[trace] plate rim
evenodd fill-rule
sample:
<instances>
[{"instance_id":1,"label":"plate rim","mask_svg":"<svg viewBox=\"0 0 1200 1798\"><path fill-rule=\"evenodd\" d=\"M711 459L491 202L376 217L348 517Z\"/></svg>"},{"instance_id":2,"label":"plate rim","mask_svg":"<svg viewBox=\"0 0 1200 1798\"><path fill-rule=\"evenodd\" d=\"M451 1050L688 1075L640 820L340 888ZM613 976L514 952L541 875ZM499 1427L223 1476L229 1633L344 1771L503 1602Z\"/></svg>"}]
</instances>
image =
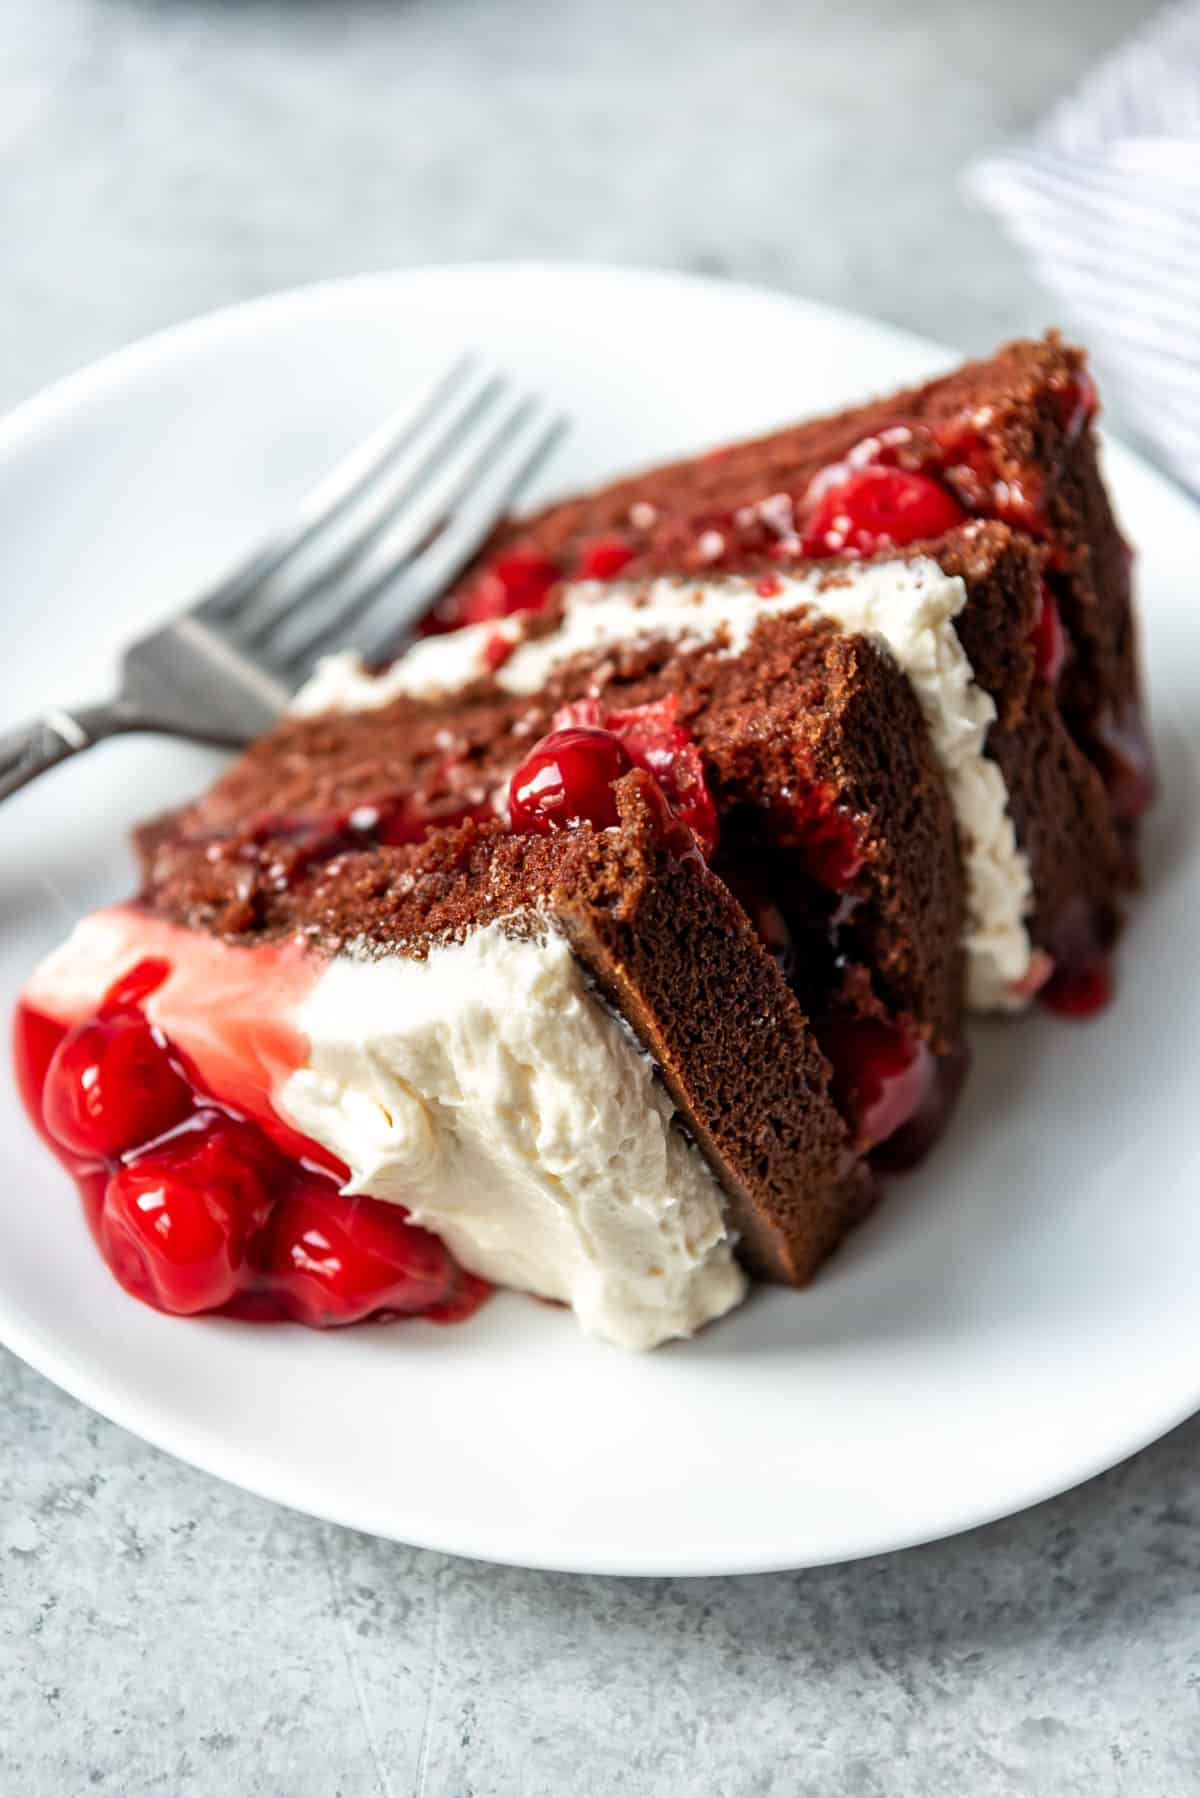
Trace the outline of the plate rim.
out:
<instances>
[{"instance_id":1,"label":"plate rim","mask_svg":"<svg viewBox=\"0 0 1200 1798\"><path fill-rule=\"evenodd\" d=\"M322 1503L299 1502L254 1468L253 1459L239 1448L224 1450L229 1458L224 1466L213 1460L203 1444L189 1445L187 1429L176 1434L134 1420L135 1404L93 1395L85 1370L76 1368L71 1355L60 1355L35 1327L13 1329L0 1310L0 1344L59 1389L138 1440L196 1470L301 1516L427 1552L541 1573L624 1579L750 1577L843 1565L933 1545L1022 1514L1085 1485L1170 1434L1200 1410L1200 1398L1168 1409L1150 1432L1114 1454L1104 1451L1065 1484L1056 1478L1032 1483L1023 1498L1010 1498L938 1525L882 1536L877 1544L798 1557L743 1554L730 1562L727 1547L715 1548L708 1558L701 1557L693 1544L676 1565L655 1552L641 1565L637 1556L573 1553L569 1559L489 1543L485 1531L454 1531L452 1541L439 1537L436 1530L406 1530L403 1535L381 1517L371 1521Z\"/></svg>"}]
</instances>

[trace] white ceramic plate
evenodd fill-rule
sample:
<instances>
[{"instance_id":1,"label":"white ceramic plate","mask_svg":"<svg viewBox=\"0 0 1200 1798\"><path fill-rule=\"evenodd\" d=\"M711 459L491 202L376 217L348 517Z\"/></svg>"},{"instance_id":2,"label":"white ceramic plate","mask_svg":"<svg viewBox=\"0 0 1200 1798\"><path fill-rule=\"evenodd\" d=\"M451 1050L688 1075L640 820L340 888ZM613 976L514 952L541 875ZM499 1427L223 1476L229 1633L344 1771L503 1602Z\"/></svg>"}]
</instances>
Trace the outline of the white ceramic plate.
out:
<instances>
[{"instance_id":1,"label":"white ceramic plate","mask_svg":"<svg viewBox=\"0 0 1200 1798\"><path fill-rule=\"evenodd\" d=\"M26 1126L10 1084L0 1083L0 1336L27 1361L110 1418L201 1467L285 1503L383 1536L488 1559L570 1570L710 1574L825 1563L931 1539L1028 1505L1109 1466L1200 1407L1200 1212L1196 1181L1200 998L1192 931L1200 909L1195 766L1200 737L1200 515L1135 457L1114 447L1108 463L1124 524L1139 547L1151 686L1167 788L1151 826L1149 886L1124 948L1119 1004L1082 1027L1041 1015L976 1031L974 1076L950 1134L924 1169L902 1181L807 1294L765 1292L697 1341L638 1358L584 1339L567 1316L506 1294L459 1329L413 1324L330 1333L161 1317L123 1295L93 1251L72 1189ZM135 347L60 385L0 425L0 526L5 578L0 724L49 702L102 696L120 640L229 564L424 370L461 346L477 345L567 407L576 427L545 483L563 487L776 423L932 372L947 353L874 323L760 292L657 273L520 265L414 271L310 289L215 315ZM82 910L129 890L128 826L204 783L217 758L158 740L130 738L68 765L0 810L0 1000L10 1005L27 970Z\"/></svg>"}]
</instances>

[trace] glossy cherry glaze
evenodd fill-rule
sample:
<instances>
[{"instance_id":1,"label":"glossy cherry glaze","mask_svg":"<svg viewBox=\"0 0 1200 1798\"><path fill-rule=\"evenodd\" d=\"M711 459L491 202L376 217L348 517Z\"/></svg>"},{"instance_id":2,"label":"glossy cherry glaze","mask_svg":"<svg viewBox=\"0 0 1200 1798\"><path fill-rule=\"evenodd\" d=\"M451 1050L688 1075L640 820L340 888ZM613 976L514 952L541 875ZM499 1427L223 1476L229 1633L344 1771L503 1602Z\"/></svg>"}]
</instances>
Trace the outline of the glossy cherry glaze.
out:
<instances>
[{"instance_id":1,"label":"glossy cherry glaze","mask_svg":"<svg viewBox=\"0 0 1200 1798\"><path fill-rule=\"evenodd\" d=\"M562 576L558 565L550 558L532 547L517 545L497 555L479 575L471 587L450 596L436 607L426 627L441 630L498 619L520 611L540 609Z\"/></svg>"},{"instance_id":2,"label":"glossy cherry glaze","mask_svg":"<svg viewBox=\"0 0 1200 1798\"><path fill-rule=\"evenodd\" d=\"M962 1089L968 1068L968 1052L964 1044L954 1052L935 1057L926 1049L922 1059L923 1081L914 1082L916 1102L910 1114L893 1133L872 1151L871 1162L875 1168L890 1173L909 1171L922 1162L945 1128Z\"/></svg>"},{"instance_id":3,"label":"glossy cherry glaze","mask_svg":"<svg viewBox=\"0 0 1200 1798\"><path fill-rule=\"evenodd\" d=\"M165 1054L139 1012L99 1017L70 1030L57 1048L44 1094L43 1113L47 1133L69 1153L88 1159L113 1160L138 1143L165 1135L192 1113L192 1089Z\"/></svg>"},{"instance_id":4,"label":"glossy cherry glaze","mask_svg":"<svg viewBox=\"0 0 1200 1798\"><path fill-rule=\"evenodd\" d=\"M586 820L601 829L618 822L613 784L636 767L652 775L672 821L686 833L686 846L693 846L705 860L711 859L718 839L717 812L698 747L689 730L678 722L678 699L673 695L637 708L611 709L595 698L566 705L555 717L554 729L533 746L510 779L509 810L514 830L546 832L575 826Z\"/></svg>"},{"instance_id":5,"label":"glossy cherry glaze","mask_svg":"<svg viewBox=\"0 0 1200 1798\"><path fill-rule=\"evenodd\" d=\"M939 535L965 521L966 513L946 489L925 474L882 465L866 465L822 485L805 520L800 552L807 557L822 558L844 553L863 557Z\"/></svg>"},{"instance_id":6,"label":"glossy cherry glaze","mask_svg":"<svg viewBox=\"0 0 1200 1798\"><path fill-rule=\"evenodd\" d=\"M592 538L585 542L578 554L572 576L579 579L610 580L620 574L635 557L636 551L626 539L613 535Z\"/></svg>"},{"instance_id":7,"label":"glossy cherry glaze","mask_svg":"<svg viewBox=\"0 0 1200 1798\"><path fill-rule=\"evenodd\" d=\"M866 1152L888 1141L917 1115L933 1089L936 1066L934 1057L915 1031L903 1022L836 1015L823 1021L818 1033L820 1043L833 1068L833 1092L835 1101L856 1130L860 1147Z\"/></svg>"},{"instance_id":8,"label":"glossy cherry glaze","mask_svg":"<svg viewBox=\"0 0 1200 1798\"><path fill-rule=\"evenodd\" d=\"M277 891L295 887L311 870L341 855L383 846L392 847L421 842L435 828L451 828L472 819L481 823L495 815L488 795L478 791L467 797L447 789L448 764L435 771L423 786L406 792L386 792L343 811L324 815L263 813L246 828L234 831L215 830L187 840L203 844L210 859L237 863L258 862Z\"/></svg>"},{"instance_id":9,"label":"glossy cherry glaze","mask_svg":"<svg viewBox=\"0 0 1200 1798\"><path fill-rule=\"evenodd\" d=\"M1056 968L1040 992L1042 1003L1060 1015L1080 1019L1091 1017L1106 1007L1112 999L1114 987L1111 965L1107 958L1100 958L1074 969L1063 966Z\"/></svg>"},{"instance_id":10,"label":"glossy cherry glaze","mask_svg":"<svg viewBox=\"0 0 1200 1798\"><path fill-rule=\"evenodd\" d=\"M835 792L824 783L816 782L788 798L777 800L770 810L772 839L781 847L799 850L809 873L821 886L837 894L849 893L865 863L859 826L852 814L837 803Z\"/></svg>"},{"instance_id":11,"label":"glossy cherry glaze","mask_svg":"<svg viewBox=\"0 0 1200 1798\"><path fill-rule=\"evenodd\" d=\"M483 653L486 666L490 673L495 673L511 658L516 646L515 642L509 637L498 631L490 636L485 643Z\"/></svg>"},{"instance_id":12,"label":"glossy cherry glaze","mask_svg":"<svg viewBox=\"0 0 1200 1798\"><path fill-rule=\"evenodd\" d=\"M262 1126L224 1108L202 1089L182 1056L147 1022L142 1003L170 971L166 963L148 959L109 994L95 1016L69 1027L22 1003L15 1019L14 1051L20 1089L32 1119L79 1187L86 1215L106 1261L126 1291L158 1309L181 1315L216 1311L257 1321L290 1320L321 1327L418 1314L446 1323L471 1315L491 1288L456 1266L441 1241L409 1222L403 1207L338 1192L347 1171L312 1143L301 1159L285 1153Z\"/></svg>"},{"instance_id":13,"label":"glossy cherry glaze","mask_svg":"<svg viewBox=\"0 0 1200 1798\"><path fill-rule=\"evenodd\" d=\"M635 765L653 775L674 818L689 830L706 862L712 859L720 830L715 803L705 774L702 756L690 730L678 721L678 698L672 693L656 703L603 713L605 726L619 737ZM584 701L588 708L597 702Z\"/></svg>"},{"instance_id":14,"label":"glossy cherry glaze","mask_svg":"<svg viewBox=\"0 0 1200 1798\"><path fill-rule=\"evenodd\" d=\"M509 792L509 813L513 830L523 833L546 834L586 823L603 830L619 823L614 784L632 770L633 762L617 734L603 727L569 726L553 730L536 743L512 775Z\"/></svg>"},{"instance_id":15,"label":"glossy cherry glaze","mask_svg":"<svg viewBox=\"0 0 1200 1798\"><path fill-rule=\"evenodd\" d=\"M1134 701L1119 709L1110 708L1092 724L1094 749L1106 782L1114 817L1119 824L1128 824L1137 820L1153 803L1157 790L1157 778L1153 751L1140 708Z\"/></svg>"},{"instance_id":16,"label":"glossy cherry glaze","mask_svg":"<svg viewBox=\"0 0 1200 1798\"><path fill-rule=\"evenodd\" d=\"M831 1095L850 1128L858 1152L893 1170L914 1165L931 1146L946 1121L961 1080L961 1069L946 1058L935 1058L909 1022L855 1009L874 1005L869 977L860 965L861 998L854 1000L855 980L847 977L855 963L854 918L862 899L856 879L864 864L856 835L843 835L841 814L834 811L838 826L806 843L793 831L785 848L773 811L761 817L745 807L729 821L717 870L736 897L811 1021L814 1035L832 1070ZM800 819L828 817L824 805L800 806Z\"/></svg>"},{"instance_id":17,"label":"glossy cherry glaze","mask_svg":"<svg viewBox=\"0 0 1200 1798\"><path fill-rule=\"evenodd\" d=\"M565 579L609 581L617 577L638 554L636 544L627 537L612 532L586 539L567 554L555 558L528 544L513 544L490 559L467 587L452 592L436 603L420 626L423 633L434 634L543 607L556 586Z\"/></svg>"},{"instance_id":18,"label":"glossy cherry glaze","mask_svg":"<svg viewBox=\"0 0 1200 1798\"><path fill-rule=\"evenodd\" d=\"M1055 924L1054 940L1047 945L1048 952L1044 957L1047 973L1037 992L1041 1003L1061 1015L1085 1020L1103 1010L1112 998L1114 987L1111 966L1111 950L1116 928L1116 919L1099 922L1085 897L1077 896L1061 908Z\"/></svg>"}]
</instances>

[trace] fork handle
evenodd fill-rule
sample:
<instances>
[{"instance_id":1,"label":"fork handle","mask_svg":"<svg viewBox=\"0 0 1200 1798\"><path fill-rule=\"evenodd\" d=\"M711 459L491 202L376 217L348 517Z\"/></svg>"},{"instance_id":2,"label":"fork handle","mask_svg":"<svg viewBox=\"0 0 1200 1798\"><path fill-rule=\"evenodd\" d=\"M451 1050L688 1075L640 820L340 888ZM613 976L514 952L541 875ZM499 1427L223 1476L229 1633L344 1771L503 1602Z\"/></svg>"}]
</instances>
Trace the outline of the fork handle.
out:
<instances>
[{"instance_id":1,"label":"fork handle","mask_svg":"<svg viewBox=\"0 0 1200 1798\"><path fill-rule=\"evenodd\" d=\"M133 720L116 706L101 705L70 709L49 708L38 718L24 725L0 734L0 800L6 798L41 774L96 742L132 727Z\"/></svg>"}]
</instances>

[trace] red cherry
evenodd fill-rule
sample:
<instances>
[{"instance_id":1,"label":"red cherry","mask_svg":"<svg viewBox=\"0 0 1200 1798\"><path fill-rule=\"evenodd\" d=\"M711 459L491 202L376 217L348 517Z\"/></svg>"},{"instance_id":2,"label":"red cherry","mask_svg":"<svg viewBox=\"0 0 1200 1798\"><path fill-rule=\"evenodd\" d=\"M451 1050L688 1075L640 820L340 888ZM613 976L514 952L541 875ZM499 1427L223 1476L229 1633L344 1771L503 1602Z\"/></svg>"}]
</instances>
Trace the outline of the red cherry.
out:
<instances>
[{"instance_id":1,"label":"red cherry","mask_svg":"<svg viewBox=\"0 0 1200 1798\"><path fill-rule=\"evenodd\" d=\"M488 670L494 673L508 661L514 652L516 644L513 639L497 631L492 633L484 644L483 658Z\"/></svg>"},{"instance_id":2,"label":"red cherry","mask_svg":"<svg viewBox=\"0 0 1200 1798\"><path fill-rule=\"evenodd\" d=\"M619 822L613 785L635 765L619 737L609 730L584 726L575 726L553 731L539 741L518 767L511 780L509 806L513 830L543 834L588 822L600 829Z\"/></svg>"},{"instance_id":3,"label":"red cherry","mask_svg":"<svg viewBox=\"0 0 1200 1798\"><path fill-rule=\"evenodd\" d=\"M837 804L833 790L821 783L805 790L787 806L780 804L775 808L776 838L781 845L799 848L813 878L833 892L843 892L850 888L865 864L859 830L852 815Z\"/></svg>"},{"instance_id":4,"label":"red cherry","mask_svg":"<svg viewBox=\"0 0 1200 1798\"><path fill-rule=\"evenodd\" d=\"M584 544L579 554L576 572L579 579L610 580L634 558L635 551L628 543L617 537L597 537Z\"/></svg>"},{"instance_id":5,"label":"red cherry","mask_svg":"<svg viewBox=\"0 0 1200 1798\"><path fill-rule=\"evenodd\" d=\"M1118 708L1107 708L1093 724L1102 773L1108 791L1113 817L1120 822L1132 821L1142 815L1153 803L1157 790L1154 752L1137 701L1129 699Z\"/></svg>"},{"instance_id":6,"label":"red cherry","mask_svg":"<svg viewBox=\"0 0 1200 1798\"><path fill-rule=\"evenodd\" d=\"M1048 585L1043 583L1041 593L1041 605L1030 639L1034 651L1036 679L1052 687L1057 685L1069 652L1069 641L1055 597Z\"/></svg>"},{"instance_id":7,"label":"red cherry","mask_svg":"<svg viewBox=\"0 0 1200 1798\"><path fill-rule=\"evenodd\" d=\"M260 1264L263 1274L291 1318L315 1327L350 1324L375 1313L411 1314L446 1305L448 1318L458 1279L454 1265L440 1240L410 1222L402 1207L369 1198L341 1196L331 1184L312 1180L296 1186L276 1207L266 1236Z\"/></svg>"},{"instance_id":8,"label":"red cherry","mask_svg":"<svg viewBox=\"0 0 1200 1798\"><path fill-rule=\"evenodd\" d=\"M14 1048L22 1097L37 1123L54 1114L58 1131L88 1127L86 1150L57 1145L77 1184L101 1251L118 1280L137 1298L167 1312L187 1314L213 1310L260 1321L292 1315L306 1322L352 1321L369 1312L422 1310L439 1324L468 1317L491 1293L488 1284L458 1268L440 1242L406 1222L398 1208L342 1197L316 1174L313 1162L327 1159L319 1146L298 1137L281 1153L266 1130L221 1111L181 1081L192 1116L113 1164L119 1150L93 1146L95 1119L73 1102L72 1064L53 1087L48 1074L68 1041L87 1070L97 1065L108 1082L119 1057L87 1061L88 1044L105 1049L121 1037L132 1062L132 1031L141 1030L164 1061L166 1055L141 1020L119 1010L155 985L168 966L149 963L107 997L101 1018L70 1032L22 1003L16 1014ZM273 1236L267 1225L280 1208L292 1219L291 1251L283 1258L284 1229ZM327 1225L321 1257L314 1256L313 1205ZM368 1227L376 1213L387 1213L382 1233ZM82 1088L89 1095L101 1084L94 1078ZM106 1126L115 1116L112 1106L101 1114ZM374 1277L383 1261L386 1282ZM321 1291L335 1273L334 1291Z\"/></svg>"},{"instance_id":9,"label":"red cherry","mask_svg":"<svg viewBox=\"0 0 1200 1798\"><path fill-rule=\"evenodd\" d=\"M470 590L462 598L456 623L465 624L503 617L520 610L540 608L561 576L556 564L540 552L531 548L516 547L495 557Z\"/></svg>"},{"instance_id":10,"label":"red cherry","mask_svg":"<svg viewBox=\"0 0 1200 1798\"><path fill-rule=\"evenodd\" d=\"M957 415L931 433L944 465L949 483L971 513L1002 520L1044 541L1052 537L1041 473L1031 463L999 470L991 436L980 430L972 414ZM1050 565L1070 565L1063 543L1049 542Z\"/></svg>"},{"instance_id":11,"label":"red cherry","mask_svg":"<svg viewBox=\"0 0 1200 1798\"><path fill-rule=\"evenodd\" d=\"M268 1186L281 1177L284 1165L258 1130L219 1114L199 1113L193 1123L119 1166L108 1180L100 1221L100 1249L122 1285L136 1296L169 1313L190 1314L219 1308L233 1298L242 1282L249 1245L266 1223L272 1205Z\"/></svg>"},{"instance_id":12,"label":"red cherry","mask_svg":"<svg viewBox=\"0 0 1200 1798\"><path fill-rule=\"evenodd\" d=\"M491 1296L493 1288L487 1281L460 1268L455 1267L453 1284L447 1297L430 1306L423 1314L429 1321L441 1324L456 1323L468 1319ZM548 1305L559 1301L545 1300Z\"/></svg>"},{"instance_id":13,"label":"red cherry","mask_svg":"<svg viewBox=\"0 0 1200 1798\"><path fill-rule=\"evenodd\" d=\"M1038 994L1044 1004L1061 1015L1077 1018L1088 1018L1108 1005L1112 997L1113 985L1111 970L1106 958L1098 957L1077 968L1057 967Z\"/></svg>"},{"instance_id":14,"label":"red cherry","mask_svg":"<svg viewBox=\"0 0 1200 1798\"><path fill-rule=\"evenodd\" d=\"M836 1017L820 1033L821 1046L833 1065L833 1089L836 1102L853 1123L863 1145L869 1148L884 1142L918 1113L935 1073L935 1061L926 1045L907 1027L875 1019Z\"/></svg>"},{"instance_id":15,"label":"red cherry","mask_svg":"<svg viewBox=\"0 0 1200 1798\"><path fill-rule=\"evenodd\" d=\"M677 721L678 699L673 693L658 701L639 707L608 713L602 719L603 726L618 735L635 765L653 774L675 818L692 832L705 860L711 860L720 833L716 808L705 777L702 756L688 729Z\"/></svg>"},{"instance_id":16,"label":"red cherry","mask_svg":"<svg viewBox=\"0 0 1200 1798\"><path fill-rule=\"evenodd\" d=\"M43 1103L44 1125L51 1136L71 1153L90 1158L111 1159L170 1130L185 1117L192 1106L191 1089L171 1064L167 1054L141 1016L129 1015L83 1023L66 1033L47 1069Z\"/></svg>"},{"instance_id":17,"label":"red cherry","mask_svg":"<svg viewBox=\"0 0 1200 1798\"><path fill-rule=\"evenodd\" d=\"M379 817L371 832L372 840L386 846L397 846L424 841L433 829L453 829L471 819L480 822L495 816L490 804L470 801L448 794L434 801L422 793L410 793L394 798L379 808Z\"/></svg>"},{"instance_id":18,"label":"red cherry","mask_svg":"<svg viewBox=\"0 0 1200 1798\"><path fill-rule=\"evenodd\" d=\"M924 1064L927 1077L922 1095L908 1120L872 1151L872 1162L875 1167L897 1172L911 1168L923 1159L940 1135L958 1098L967 1071L968 1055L964 1046L938 1058L931 1055Z\"/></svg>"},{"instance_id":19,"label":"red cherry","mask_svg":"<svg viewBox=\"0 0 1200 1798\"><path fill-rule=\"evenodd\" d=\"M145 1001L170 975L171 963L162 957L146 957L138 962L109 989L100 1005L99 1016L104 1017L141 1009Z\"/></svg>"},{"instance_id":20,"label":"red cherry","mask_svg":"<svg viewBox=\"0 0 1200 1798\"><path fill-rule=\"evenodd\" d=\"M844 551L864 555L939 535L963 521L966 515L951 494L926 475L895 468L872 465L858 470L821 492L807 521L801 545L804 556L825 557Z\"/></svg>"}]
</instances>

